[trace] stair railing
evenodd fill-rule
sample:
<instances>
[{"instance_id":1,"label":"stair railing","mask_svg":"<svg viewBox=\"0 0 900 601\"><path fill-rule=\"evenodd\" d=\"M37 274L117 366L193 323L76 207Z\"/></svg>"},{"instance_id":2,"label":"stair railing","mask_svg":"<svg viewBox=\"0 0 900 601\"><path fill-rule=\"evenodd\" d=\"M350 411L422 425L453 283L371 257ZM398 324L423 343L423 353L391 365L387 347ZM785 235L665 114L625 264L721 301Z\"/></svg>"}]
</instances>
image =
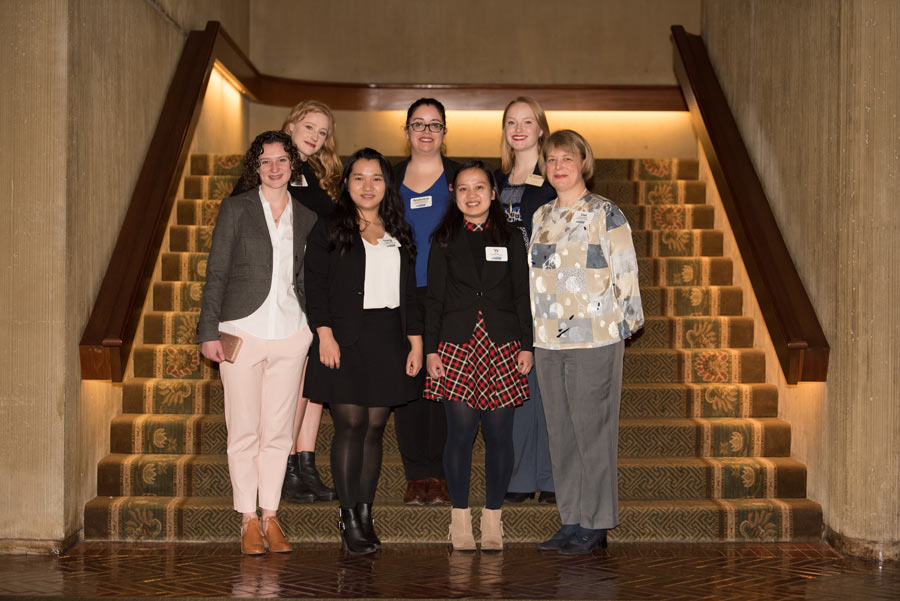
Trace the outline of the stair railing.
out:
<instances>
[{"instance_id":1,"label":"stair railing","mask_svg":"<svg viewBox=\"0 0 900 601\"><path fill-rule=\"evenodd\" d=\"M140 316L195 129L211 71L216 63L222 66L228 78L251 100L259 103L287 107L305 98L315 98L338 110L405 110L412 99L425 95L436 95L450 109L501 109L509 99L522 94L536 96L547 109L584 110L630 110L683 111L687 108L677 86L498 85L414 84L358 84L308 81L276 77L260 73L217 21L209 21L204 31L190 32L179 61L94 306L80 341L81 374L83 379L121 381L134 340Z\"/></svg>"},{"instance_id":2,"label":"stair railing","mask_svg":"<svg viewBox=\"0 0 900 601\"><path fill-rule=\"evenodd\" d=\"M795 384L801 381L825 381L828 367L829 346L812 304L791 257L774 216L771 207L734 119L701 37L687 33L679 24L671 28L675 48L674 59L676 76L691 115L694 128L703 149L787 383Z\"/></svg>"}]
</instances>

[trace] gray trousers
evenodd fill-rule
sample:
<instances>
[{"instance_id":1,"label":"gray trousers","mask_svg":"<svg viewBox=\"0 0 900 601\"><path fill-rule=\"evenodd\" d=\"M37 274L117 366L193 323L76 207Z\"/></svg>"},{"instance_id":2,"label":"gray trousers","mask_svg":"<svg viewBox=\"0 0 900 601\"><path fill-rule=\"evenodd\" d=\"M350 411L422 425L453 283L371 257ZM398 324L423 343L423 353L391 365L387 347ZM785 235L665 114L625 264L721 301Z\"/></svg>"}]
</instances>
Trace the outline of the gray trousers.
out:
<instances>
[{"instance_id":1,"label":"gray trousers","mask_svg":"<svg viewBox=\"0 0 900 601\"><path fill-rule=\"evenodd\" d=\"M546 421L537 376L537 366L528 374L528 382L531 398L514 410L513 439L515 458L513 474L508 487L509 492L529 493L537 491L555 492L552 472Z\"/></svg>"},{"instance_id":2,"label":"gray trousers","mask_svg":"<svg viewBox=\"0 0 900 601\"><path fill-rule=\"evenodd\" d=\"M619 412L621 399L624 341L610 345L588 349L560 350L535 349L535 356L548 431L554 483L556 487L557 507L563 524L574 524L593 529L611 529L618 525L617 454Z\"/></svg>"}]
</instances>

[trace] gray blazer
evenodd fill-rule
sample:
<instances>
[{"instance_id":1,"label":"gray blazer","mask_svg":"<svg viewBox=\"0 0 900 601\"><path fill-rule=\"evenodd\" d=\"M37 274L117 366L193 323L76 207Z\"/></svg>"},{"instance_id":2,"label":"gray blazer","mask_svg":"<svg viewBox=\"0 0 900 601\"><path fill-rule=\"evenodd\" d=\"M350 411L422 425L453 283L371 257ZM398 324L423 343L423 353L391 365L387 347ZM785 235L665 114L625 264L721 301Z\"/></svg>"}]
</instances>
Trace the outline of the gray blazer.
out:
<instances>
[{"instance_id":1,"label":"gray blazer","mask_svg":"<svg viewBox=\"0 0 900 601\"><path fill-rule=\"evenodd\" d=\"M262 305L270 291L273 266L273 249L257 187L246 192L224 199L221 204L212 239L212 244L208 259L199 320L195 343L218 339L218 323L244 318L250 315ZM294 285L301 308L306 312L303 262L307 237L317 219L316 214L291 197L293 216L294 263Z\"/></svg>"}]
</instances>

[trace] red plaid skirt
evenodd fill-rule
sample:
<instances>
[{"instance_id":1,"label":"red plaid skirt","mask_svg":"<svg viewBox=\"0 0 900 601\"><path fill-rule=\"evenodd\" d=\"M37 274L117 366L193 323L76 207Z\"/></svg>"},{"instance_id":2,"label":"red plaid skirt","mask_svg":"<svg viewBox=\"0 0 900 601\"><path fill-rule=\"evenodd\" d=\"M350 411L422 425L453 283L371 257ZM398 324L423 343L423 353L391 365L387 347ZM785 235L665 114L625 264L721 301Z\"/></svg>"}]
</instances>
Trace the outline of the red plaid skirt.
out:
<instances>
[{"instance_id":1,"label":"red plaid skirt","mask_svg":"<svg viewBox=\"0 0 900 601\"><path fill-rule=\"evenodd\" d=\"M451 401L464 402L470 407L477 410L492 410L503 407L520 405L530 397L526 374L522 375L516 368L516 358L521 346L519 340L498 345L491 340L486 330L482 314L480 310L471 339L462 345L443 341L439 342L438 351L446 375L436 380L427 375L423 397L438 401Z\"/></svg>"}]
</instances>

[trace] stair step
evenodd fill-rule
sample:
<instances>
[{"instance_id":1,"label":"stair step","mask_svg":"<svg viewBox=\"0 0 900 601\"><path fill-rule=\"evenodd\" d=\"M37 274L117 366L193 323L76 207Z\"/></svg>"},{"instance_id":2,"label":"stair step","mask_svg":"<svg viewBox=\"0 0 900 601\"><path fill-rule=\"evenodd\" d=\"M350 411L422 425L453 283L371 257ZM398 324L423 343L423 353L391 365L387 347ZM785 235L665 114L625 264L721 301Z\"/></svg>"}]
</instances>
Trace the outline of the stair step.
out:
<instances>
[{"instance_id":1,"label":"stair step","mask_svg":"<svg viewBox=\"0 0 900 601\"><path fill-rule=\"evenodd\" d=\"M638 258L639 286L685 286L730 285L732 281L732 260L724 257L696 257L692 258L674 257ZM162 254L161 269L161 277L163 281L178 282L192 281L201 282L205 280L207 253L189 252L166 252Z\"/></svg>"},{"instance_id":2,"label":"stair step","mask_svg":"<svg viewBox=\"0 0 900 601\"><path fill-rule=\"evenodd\" d=\"M753 319L744 317L667 317L653 316L646 319L644 327L629 343L632 348L740 348L753 346ZM152 312L145 314L144 321L143 339L145 344L165 344L188 345L193 344L199 316L198 312Z\"/></svg>"},{"instance_id":3,"label":"stair step","mask_svg":"<svg viewBox=\"0 0 900 601\"><path fill-rule=\"evenodd\" d=\"M618 492L620 500L676 500L714 498L801 498L805 496L806 469L803 464L790 458L751 458L622 458L618 465ZM232 496L226 455L120 454L110 454L98 466L98 496ZM402 499L407 484L402 462L396 456L384 459L375 502L380 503ZM485 495L485 469L483 456L473 456L470 495L473 499L483 499ZM327 485L332 482L330 463L320 460L317 467Z\"/></svg>"},{"instance_id":4,"label":"stair step","mask_svg":"<svg viewBox=\"0 0 900 601\"><path fill-rule=\"evenodd\" d=\"M622 180L618 181L595 181L591 191L614 201L618 206L638 204L648 205L693 204L706 204L706 182L685 180L637 181Z\"/></svg>"},{"instance_id":5,"label":"stair step","mask_svg":"<svg viewBox=\"0 0 900 601\"><path fill-rule=\"evenodd\" d=\"M608 534L612 542L794 542L822 540L822 507L806 499L736 499L732 500L624 501L620 503L620 525ZM235 542L238 537L240 518L229 497L96 497L85 506L84 540L131 541L200 541ZM385 543L446 543L450 516L447 506L410 507L396 502L373 504L373 516L380 536ZM306 504L283 503L278 516L291 542L319 542L337 544L337 502ZM503 509L504 537L505 542L537 542L546 539L560 527L556 506L525 503L520 505L506 504ZM473 501L473 523L478 537L480 521L480 509Z\"/></svg>"},{"instance_id":6,"label":"stair step","mask_svg":"<svg viewBox=\"0 0 900 601\"><path fill-rule=\"evenodd\" d=\"M713 230L634 230L632 235L636 253L640 257L654 256L668 257L722 256L723 237L721 232ZM213 226L199 226L175 225L169 229L169 252L197 252L208 253L211 246Z\"/></svg>"},{"instance_id":7,"label":"stair step","mask_svg":"<svg viewBox=\"0 0 900 601\"><path fill-rule=\"evenodd\" d=\"M657 349L627 348L625 354L623 380L630 383L650 383L681 382L686 383L763 382L765 375L765 356L763 351L756 349ZM201 359L197 345L137 345L133 354L134 376L146 378L199 379L218 378L218 368L205 359Z\"/></svg>"},{"instance_id":8,"label":"stair step","mask_svg":"<svg viewBox=\"0 0 900 601\"><path fill-rule=\"evenodd\" d=\"M622 418L738 417L775 417L777 413L777 387L765 383L743 384L734 383L714 384L634 384L624 383L620 414ZM183 415L204 414L222 414L224 398L220 380L192 380L135 378L125 382L123 388L123 413L179 414ZM329 419L327 411L322 420Z\"/></svg>"},{"instance_id":9,"label":"stair step","mask_svg":"<svg viewBox=\"0 0 900 601\"><path fill-rule=\"evenodd\" d=\"M776 418L627 418L619 422L619 457L782 457L790 455L790 425ZM138 454L172 454L179 453L207 455L226 453L227 434L223 415L145 414L122 414L112 419L109 450L113 453ZM330 419L322 419L317 442L317 456L328 456L334 428ZM399 456L393 419L389 419L383 439L383 451L386 457ZM477 436L473 447L476 455L484 455L483 439Z\"/></svg>"}]
</instances>

